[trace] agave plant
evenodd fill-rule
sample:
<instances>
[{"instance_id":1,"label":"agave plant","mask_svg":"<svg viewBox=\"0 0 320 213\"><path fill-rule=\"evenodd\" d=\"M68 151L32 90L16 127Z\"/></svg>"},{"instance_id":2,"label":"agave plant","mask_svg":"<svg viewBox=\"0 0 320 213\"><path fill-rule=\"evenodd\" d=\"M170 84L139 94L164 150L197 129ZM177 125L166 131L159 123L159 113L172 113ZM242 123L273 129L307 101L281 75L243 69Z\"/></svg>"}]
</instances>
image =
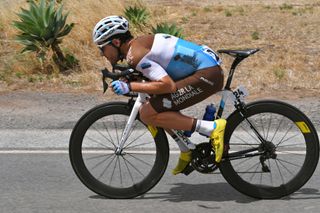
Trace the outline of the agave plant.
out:
<instances>
[{"instance_id":1,"label":"agave plant","mask_svg":"<svg viewBox=\"0 0 320 213\"><path fill-rule=\"evenodd\" d=\"M21 21L14 21L13 24L19 31L19 33L16 38L17 41L25 46L22 50L22 52L36 52L39 59L42 63L46 58L47 51L51 48L53 52L53 60L58 66L61 71L63 71L69 68L66 58L60 48L59 44L61 43L64 36L68 35L74 26L74 23L66 24L66 21L68 14L63 14L63 5L59 6L59 8L55 9L55 2L51 1L48 5L45 0L40 0L40 3L36 4L33 0L29 0L29 10L21 8L21 12L17 14Z\"/></svg>"},{"instance_id":2,"label":"agave plant","mask_svg":"<svg viewBox=\"0 0 320 213\"><path fill-rule=\"evenodd\" d=\"M154 34L159 33L163 33L172 35L180 38L184 38L184 35L182 33L182 28L178 28L175 24L164 23L160 23L159 25L158 23L156 27L152 27L152 31Z\"/></svg>"},{"instance_id":3,"label":"agave plant","mask_svg":"<svg viewBox=\"0 0 320 213\"><path fill-rule=\"evenodd\" d=\"M147 8L136 6L130 6L125 8L124 13L125 17L134 25L140 27L146 24L147 22L148 16L149 18L149 14L146 9Z\"/></svg>"}]
</instances>

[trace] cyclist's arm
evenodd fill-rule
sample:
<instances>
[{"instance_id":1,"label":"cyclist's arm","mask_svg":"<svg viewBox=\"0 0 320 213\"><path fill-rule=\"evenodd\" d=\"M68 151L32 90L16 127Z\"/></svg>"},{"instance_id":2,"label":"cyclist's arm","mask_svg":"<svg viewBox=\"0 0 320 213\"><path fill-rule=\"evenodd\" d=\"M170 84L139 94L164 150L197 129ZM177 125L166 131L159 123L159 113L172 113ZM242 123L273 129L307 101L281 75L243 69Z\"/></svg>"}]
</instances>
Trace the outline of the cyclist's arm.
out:
<instances>
[{"instance_id":1,"label":"cyclist's arm","mask_svg":"<svg viewBox=\"0 0 320 213\"><path fill-rule=\"evenodd\" d=\"M161 94L172 93L176 91L177 90L175 82L172 80L170 76L167 75L156 81L148 82L130 82L131 90L137 92L142 92L150 94Z\"/></svg>"},{"instance_id":2,"label":"cyclist's arm","mask_svg":"<svg viewBox=\"0 0 320 213\"><path fill-rule=\"evenodd\" d=\"M133 82L130 84L131 88L132 91L139 92L144 92L150 94L161 94L172 93L176 91L177 90L175 82L172 79L162 67L161 65L154 61L149 59L145 57L136 65L136 69L141 72L147 78L151 80L150 82Z\"/></svg>"}]
</instances>

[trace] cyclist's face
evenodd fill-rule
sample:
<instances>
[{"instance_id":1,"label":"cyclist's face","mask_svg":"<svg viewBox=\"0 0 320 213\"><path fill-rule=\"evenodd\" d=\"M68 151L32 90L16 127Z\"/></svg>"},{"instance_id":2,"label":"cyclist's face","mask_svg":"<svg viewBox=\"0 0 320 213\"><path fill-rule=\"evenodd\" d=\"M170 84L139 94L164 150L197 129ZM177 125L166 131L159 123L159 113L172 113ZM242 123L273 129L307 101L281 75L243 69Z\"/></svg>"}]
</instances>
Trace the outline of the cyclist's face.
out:
<instances>
[{"instance_id":1,"label":"cyclist's face","mask_svg":"<svg viewBox=\"0 0 320 213\"><path fill-rule=\"evenodd\" d=\"M105 45L103 48L100 48L101 52L101 55L106 57L108 61L112 64L116 64L119 59L118 56L119 58L118 54L118 50L113 46L110 44ZM113 44L116 45L118 44Z\"/></svg>"}]
</instances>

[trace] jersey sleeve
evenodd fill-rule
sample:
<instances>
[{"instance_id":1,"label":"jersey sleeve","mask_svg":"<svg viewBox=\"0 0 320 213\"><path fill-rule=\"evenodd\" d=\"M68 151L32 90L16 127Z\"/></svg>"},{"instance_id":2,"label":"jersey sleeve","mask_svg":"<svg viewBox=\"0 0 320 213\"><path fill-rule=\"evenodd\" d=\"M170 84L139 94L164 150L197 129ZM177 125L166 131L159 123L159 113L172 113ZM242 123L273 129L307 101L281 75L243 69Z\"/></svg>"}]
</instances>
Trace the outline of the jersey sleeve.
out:
<instances>
[{"instance_id":1,"label":"jersey sleeve","mask_svg":"<svg viewBox=\"0 0 320 213\"><path fill-rule=\"evenodd\" d=\"M164 70L162 66L156 62L146 57L144 57L138 64L136 67L137 70L141 72L147 78L154 81L160 80L162 78L168 75L168 73Z\"/></svg>"}]
</instances>

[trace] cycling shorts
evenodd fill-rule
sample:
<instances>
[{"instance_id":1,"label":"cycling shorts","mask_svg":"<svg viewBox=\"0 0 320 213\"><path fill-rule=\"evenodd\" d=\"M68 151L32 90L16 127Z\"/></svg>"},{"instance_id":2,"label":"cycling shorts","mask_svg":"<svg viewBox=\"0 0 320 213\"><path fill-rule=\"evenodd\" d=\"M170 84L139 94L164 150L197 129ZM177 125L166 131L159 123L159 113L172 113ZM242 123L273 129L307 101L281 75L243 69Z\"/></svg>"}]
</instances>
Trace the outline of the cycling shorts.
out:
<instances>
[{"instance_id":1,"label":"cycling shorts","mask_svg":"<svg viewBox=\"0 0 320 213\"><path fill-rule=\"evenodd\" d=\"M215 66L199 70L192 75L178 81L176 81L177 91L173 93L157 95L153 95L149 100L149 101L152 106L158 113L168 111L178 111L186 108L198 103L207 98L213 94L221 90L223 86L224 78L223 71L220 66Z\"/></svg>"}]
</instances>

